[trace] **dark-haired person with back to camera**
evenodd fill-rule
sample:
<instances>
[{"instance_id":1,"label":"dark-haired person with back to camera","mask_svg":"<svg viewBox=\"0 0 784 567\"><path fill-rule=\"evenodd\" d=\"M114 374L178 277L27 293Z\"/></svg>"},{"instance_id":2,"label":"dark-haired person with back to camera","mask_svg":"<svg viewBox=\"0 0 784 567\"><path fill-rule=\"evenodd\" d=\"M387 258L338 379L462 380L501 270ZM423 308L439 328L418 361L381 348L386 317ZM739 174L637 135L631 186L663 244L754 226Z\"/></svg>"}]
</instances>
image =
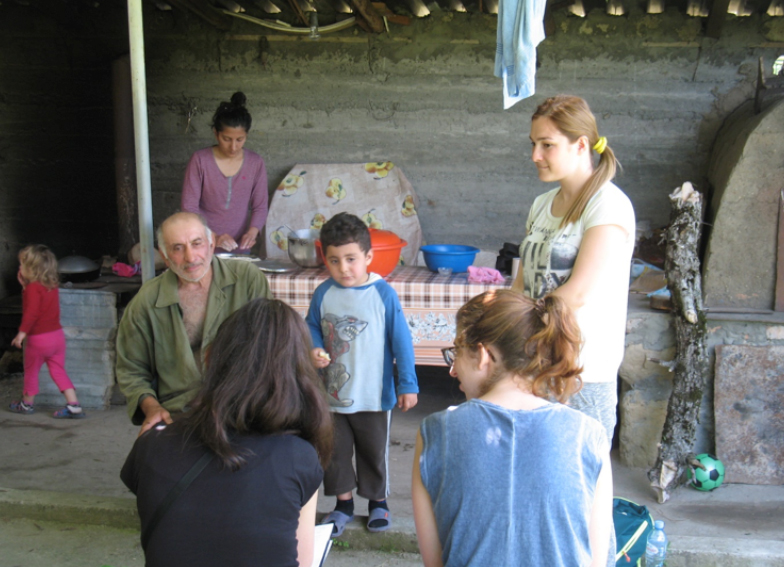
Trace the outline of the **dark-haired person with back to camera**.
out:
<instances>
[{"instance_id":1,"label":"dark-haired person with back to camera","mask_svg":"<svg viewBox=\"0 0 784 567\"><path fill-rule=\"evenodd\" d=\"M241 92L235 92L229 102L221 102L213 117L212 130L218 144L197 151L192 155L185 173L181 201L181 210L202 215L215 235L216 252L248 253L255 244L258 236L266 221L268 210L267 174L264 160L257 154L243 147L251 127L252 118L246 107L246 96Z\"/></svg>"},{"instance_id":2,"label":"dark-haired person with back to camera","mask_svg":"<svg viewBox=\"0 0 784 567\"><path fill-rule=\"evenodd\" d=\"M218 565L284 567L310 566L313 559L317 492L332 449L332 421L322 381L310 359L311 341L304 319L282 301L261 298L244 305L222 324L209 352L203 386L190 413L172 424L159 423L138 438L121 471L121 479L137 497L146 567L213 567ZM205 457L207 465L154 523L161 503L190 469Z\"/></svg>"}]
</instances>

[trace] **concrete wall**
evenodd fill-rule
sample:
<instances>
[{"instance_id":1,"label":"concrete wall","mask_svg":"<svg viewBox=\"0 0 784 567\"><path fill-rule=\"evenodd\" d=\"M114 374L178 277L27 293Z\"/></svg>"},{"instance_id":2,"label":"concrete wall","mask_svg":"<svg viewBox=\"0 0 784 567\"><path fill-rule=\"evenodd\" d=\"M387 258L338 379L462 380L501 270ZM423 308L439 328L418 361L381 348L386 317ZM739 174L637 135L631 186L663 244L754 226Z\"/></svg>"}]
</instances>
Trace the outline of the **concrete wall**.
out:
<instances>
[{"instance_id":1,"label":"concrete wall","mask_svg":"<svg viewBox=\"0 0 784 567\"><path fill-rule=\"evenodd\" d=\"M438 13L409 27L392 26L390 34L374 37L352 31L324 37L318 42L278 35L265 36L264 29L241 24L228 34L213 32L192 19L171 20L163 15L148 24L149 83L156 214L165 215L177 206L183 167L191 152L210 143L209 119L216 106L238 88L246 92L255 123L248 145L266 157L273 188L295 163L391 160L403 169L421 198L419 214L427 242L458 242L497 250L504 241L520 241L522 221L534 197L548 188L538 180L529 158L528 137L531 111L547 95L569 91L586 97L599 117L600 132L607 136L625 168L617 181L631 196L639 218L659 227L668 221L667 193L687 179L701 187L707 158L716 131L726 114L751 95L756 57L763 54L770 62L781 48L764 47L769 18L728 18L722 41L702 38L702 21L669 11L656 17L638 13L620 19L594 11L585 20L556 13L557 32L540 46L536 96L504 113L499 81L492 76L495 47L495 17L481 15ZM198 108L186 134L187 111Z\"/></svg>"},{"instance_id":2,"label":"concrete wall","mask_svg":"<svg viewBox=\"0 0 784 567\"><path fill-rule=\"evenodd\" d=\"M239 20L228 33L218 31L185 12L158 12L152 2L144 2L154 210L156 223L178 207L182 173L191 152L212 142L209 121L218 103L239 88L247 93L254 124L247 146L266 158L273 190L294 163L391 160L404 170L422 200L419 213L426 241L473 244L490 250L521 239L523 219L534 197L548 188L538 181L529 158L528 131L531 111L547 95L568 91L586 97L599 118L599 126L625 167L616 182L631 196L639 218L659 227L668 221L667 193L687 179L701 186L713 137L725 116L751 95L757 57L762 54L770 63L782 50L784 20L758 16L743 18L727 16L721 41L703 38L703 21L672 11L650 17L635 6L627 17L610 17L596 10L583 19L555 13L556 32L540 46L536 96L503 112L500 82L492 76L496 20L495 16L438 12L407 27L392 25L389 34L370 36L356 29L325 36L318 42L275 33ZM15 250L30 240L48 242L60 256L74 251L93 256L116 251L110 74L111 61L126 49L124 3L55 5L46 11L9 2L0 4L0 249L1 295L18 290L13 283Z\"/></svg>"}]
</instances>

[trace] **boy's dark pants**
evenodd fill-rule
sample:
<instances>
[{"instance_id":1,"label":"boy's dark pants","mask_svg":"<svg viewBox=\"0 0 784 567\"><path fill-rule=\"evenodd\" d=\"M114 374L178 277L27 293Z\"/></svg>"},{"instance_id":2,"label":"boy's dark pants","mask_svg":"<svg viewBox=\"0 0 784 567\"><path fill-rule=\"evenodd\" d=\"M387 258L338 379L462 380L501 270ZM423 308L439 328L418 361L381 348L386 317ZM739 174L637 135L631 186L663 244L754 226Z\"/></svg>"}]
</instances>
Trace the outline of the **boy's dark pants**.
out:
<instances>
[{"instance_id":1,"label":"boy's dark pants","mask_svg":"<svg viewBox=\"0 0 784 567\"><path fill-rule=\"evenodd\" d=\"M369 500L384 500L389 494L388 473L388 453L391 418L391 411L361 412L351 414L333 413L335 432L334 448L332 458L324 476L324 495L332 496L351 492L356 486L357 494ZM351 461L356 446L356 475Z\"/></svg>"}]
</instances>

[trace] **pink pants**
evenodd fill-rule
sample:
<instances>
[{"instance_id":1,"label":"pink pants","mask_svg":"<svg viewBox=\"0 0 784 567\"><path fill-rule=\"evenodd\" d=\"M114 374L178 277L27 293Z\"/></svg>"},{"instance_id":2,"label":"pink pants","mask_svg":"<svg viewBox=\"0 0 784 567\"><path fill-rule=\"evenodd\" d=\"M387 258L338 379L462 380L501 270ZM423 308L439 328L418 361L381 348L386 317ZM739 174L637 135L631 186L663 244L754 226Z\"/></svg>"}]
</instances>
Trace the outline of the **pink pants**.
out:
<instances>
[{"instance_id":1,"label":"pink pants","mask_svg":"<svg viewBox=\"0 0 784 567\"><path fill-rule=\"evenodd\" d=\"M42 366L46 362L50 375L61 392L74 387L65 370L65 363L66 343L63 329L50 332L27 336L24 352L24 386L23 395L28 396L36 396L39 391L39 373Z\"/></svg>"}]
</instances>

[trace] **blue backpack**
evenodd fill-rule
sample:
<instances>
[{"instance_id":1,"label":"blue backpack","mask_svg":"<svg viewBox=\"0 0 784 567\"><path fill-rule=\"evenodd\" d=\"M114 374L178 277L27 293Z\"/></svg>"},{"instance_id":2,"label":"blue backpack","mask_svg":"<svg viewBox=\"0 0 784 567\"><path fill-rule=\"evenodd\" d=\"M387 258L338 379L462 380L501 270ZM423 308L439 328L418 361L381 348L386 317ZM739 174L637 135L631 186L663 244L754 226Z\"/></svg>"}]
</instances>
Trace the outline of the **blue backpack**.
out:
<instances>
[{"instance_id":1,"label":"blue backpack","mask_svg":"<svg viewBox=\"0 0 784 567\"><path fill-rule=\"evenodd\" d=\"M613 518L617 544L616 567L629 567L642 565L642 559L645 554L648 534L653 530L654 522L653 518L645 506L640 505L627 499L616 497L613 501Z\"/></svg>"}]
</instances>

